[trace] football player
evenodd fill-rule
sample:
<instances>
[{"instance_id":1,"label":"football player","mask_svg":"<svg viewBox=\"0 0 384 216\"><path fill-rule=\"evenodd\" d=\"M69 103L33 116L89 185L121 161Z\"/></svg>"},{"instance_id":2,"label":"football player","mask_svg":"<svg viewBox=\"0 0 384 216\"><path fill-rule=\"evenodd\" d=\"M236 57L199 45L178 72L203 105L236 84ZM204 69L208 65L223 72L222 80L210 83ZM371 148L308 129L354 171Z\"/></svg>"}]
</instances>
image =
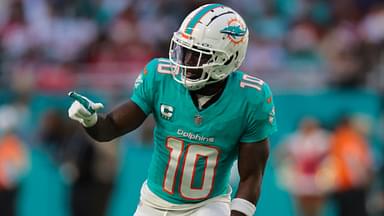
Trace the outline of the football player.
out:
<instances>
[{"instance_id":1,"label":"football player","mask_svg":"<svg viewBox=\"0 0 384 216\"><path fill-rule=\"evenodd\" d=\"M221 4L206 4L193 11L186 17L178 31L174 33L170 43L169 58L154 59L147 64L135 82L132 96L127 102L105 115L96 114L98 110L104 108L102 104L93 102L85 97L72 92L70 94L75 100L69 109L69 117L80 122L91 137L98 141L109 141L130 132L139 126L152 113L156 122L154 133L154 151L147 180L143 183L140 201L134 216L192 215L199 216L254 215L258 198L264 170L269 153L268 136L276 130L274 107L271 92L267 84L263 81L238 70L245 56L248 42L248 28L240 15L232 9ZM235 199L231 200L229 181L231 166L237 158L240 181Z\"/></svg>"}]
</instances>

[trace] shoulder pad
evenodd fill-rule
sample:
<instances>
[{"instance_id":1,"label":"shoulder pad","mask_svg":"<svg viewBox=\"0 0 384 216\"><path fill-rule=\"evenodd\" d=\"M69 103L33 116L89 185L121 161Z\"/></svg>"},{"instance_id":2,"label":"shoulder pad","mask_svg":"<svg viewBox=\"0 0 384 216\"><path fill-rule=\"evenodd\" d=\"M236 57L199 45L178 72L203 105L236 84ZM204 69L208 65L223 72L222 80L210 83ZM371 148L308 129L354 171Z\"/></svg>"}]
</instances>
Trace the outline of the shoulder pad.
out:
<instances>
[{"instance_id":1,"label":"shoulder pad","mask_svg":"<svg viewBox=\"0 0 384 216\"><path fill-rule=\"evenodd\" d=\"M245 99L251 104L257 105L261 103L263 103L266 98L271 97L271 94L270 89L268 84L262 80L252 75L249 75L243 72L239 71L234 74L237 82L239 86L240 91L242 91L246 98Z\"/></svg>"}]
</instances>

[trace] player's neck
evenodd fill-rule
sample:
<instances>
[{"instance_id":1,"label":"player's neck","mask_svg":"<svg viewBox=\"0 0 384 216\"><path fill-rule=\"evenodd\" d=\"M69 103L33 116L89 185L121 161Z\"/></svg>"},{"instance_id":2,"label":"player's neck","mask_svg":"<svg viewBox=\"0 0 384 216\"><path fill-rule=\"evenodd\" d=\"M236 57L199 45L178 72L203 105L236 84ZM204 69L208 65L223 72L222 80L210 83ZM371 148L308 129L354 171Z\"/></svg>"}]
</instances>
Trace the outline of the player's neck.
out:
<instances>
[{"instance_id":1,"label":"player's neck","mask_svg":"<svg viewBox=\"0 0 384 216\"><path fill-rule=\"evenodd\" d=\"M227 79L224 79L224 80L214 83L207 85L201 89L195 91L191 91L191 93L197 95L212 96L218 93L223 90L227 82Z\"/></svg>"}]
</instances>

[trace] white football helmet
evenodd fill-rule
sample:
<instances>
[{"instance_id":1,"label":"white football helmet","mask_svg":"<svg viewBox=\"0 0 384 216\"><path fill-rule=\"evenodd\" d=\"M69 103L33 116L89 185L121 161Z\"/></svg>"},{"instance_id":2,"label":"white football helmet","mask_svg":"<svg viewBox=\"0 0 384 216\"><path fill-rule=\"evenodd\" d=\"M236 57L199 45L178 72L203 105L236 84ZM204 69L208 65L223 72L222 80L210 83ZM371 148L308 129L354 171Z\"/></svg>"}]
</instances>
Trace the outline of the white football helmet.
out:
<instances>
[{"instance_id":1,"label":"white football helmet","mask_svg":"<svg viewBox=\"0 0 384 216\"><path fill-rule=\"evenodd\" d=\"M239 68L245 57L248 41L248 30L244 21L240 15L232 9L221 4L208 4L200 7L191 12L185 19L178 31L174 33L171 42L169 52L169 59L175 66L172 71L173 78L190 90L196 90L200 89L206 85L212 83L225 79L231 73Z\"/></svg>"}]
</instances>

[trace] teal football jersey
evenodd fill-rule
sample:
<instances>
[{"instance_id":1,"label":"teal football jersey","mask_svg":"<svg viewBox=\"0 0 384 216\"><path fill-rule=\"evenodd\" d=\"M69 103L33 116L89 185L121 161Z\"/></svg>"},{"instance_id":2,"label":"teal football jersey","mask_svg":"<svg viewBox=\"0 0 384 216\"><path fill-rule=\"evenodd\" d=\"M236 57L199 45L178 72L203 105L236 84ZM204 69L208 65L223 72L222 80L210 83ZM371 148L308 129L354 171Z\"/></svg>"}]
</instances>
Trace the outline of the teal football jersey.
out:
<instances>
[{"instance_id":1,"label":"teal football jersey","mask_svg":"<svg viewBox=\"0 0 384 216\"><path fill-rule=\"evenodd\" d=\"M187 89L182 85L173 80L171 72L172 64L166 59L154 59L149 62L136 80L131 100L135 103L148 115L153 113L156 123L154 134L154 151L149 171L147 182L149 189L158 196L169 202L176 204L181 204L199 202L228 192L230 171L234 161L238 155L238 142L255 142L263 140L276 130L274 105L270 89L264 81L239 71L234 72L229 76L225 87L219 99L209 106L201 111L197 109Z\"/></svg>"}]
</instances>

